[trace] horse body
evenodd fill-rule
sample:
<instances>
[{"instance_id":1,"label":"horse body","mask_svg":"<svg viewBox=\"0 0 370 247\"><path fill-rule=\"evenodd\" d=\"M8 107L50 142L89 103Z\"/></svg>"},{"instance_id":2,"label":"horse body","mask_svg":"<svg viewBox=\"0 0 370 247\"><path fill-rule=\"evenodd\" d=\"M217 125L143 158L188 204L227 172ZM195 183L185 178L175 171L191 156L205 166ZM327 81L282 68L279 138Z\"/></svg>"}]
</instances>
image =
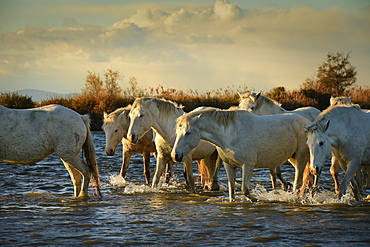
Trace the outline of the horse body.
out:
<instances>
[{"instance_id":1,"label":"horse body","mask_svg":"<svg viewBox=\"0 0 370 247\"><path fill-rule=\"evenodd\" d=\"M144 175L147 184L149 184L150 176L150 153L156 153L156 150L154 142L153 131L151 130L144 134L142 138L140 138L136 144L133 143L127 139L127 132L130 124L130 120L128 115L131 109L131 105L123 108L120 108L109 114L104 113L104 120L103 129L105 133L106 137L106 144L105 151L108 156L113 156L118 145L121 141L123 146L122 160L122 164L121 168L120 175L124 178L127 172L130 162L130 160L133 154L139 154L143 156L144 162Z\"/></svg>"},{"instance_id":2,"label":"horse body","mask_svg":"<svg viewBox=\"0 0 370 247\"><path fill-rule=\"evenodd\" d=\"M268 116L257 116L246 111L234 110L207 110L203 111L186 114L178 119L177 128L177 136L172 153L172 157L177 161L181 161L183 157L189 153L198 144L200 140L205 140L215 145L223 161L228 176L229 186L230 201L234 200L235 178L235 167L242 167L242 189L246 196L250 198L249 187L250 180L254 167L269 168L275 167L288 160L292 163L296 171L295 179L293 188L294 190L300 186L302 182L303 172L309 159L309 155L308 148L306 144L306 136L303 125L309 123L307 119L295 114L291 114Z\"/></svg>"},{"instance_id":3,"label":"horse body","mask_svg":"<svg viewBox=\"0 0 370 247\"><path fill-rule=\"evenodd\" d=\"M331 151L338 161L341 168L345 171L345 175L339 189L339 198L341 198L345 192L349 183L351 181L356 200L361 200L354 174L362 164L366 165L370 164L370 114L363 111L357 106L331 106L318 116L315 122L306 129L309 131L307 143L309 147L310 151L311 168L313 173L320 174L322 166Z\"/></svg>"},{"instance_id":4,"label":"horse body","mask_svg":"<svg viewBox=\"0 0 370 247\"><path fill-rule=\"evenodd\" d=\"M185 113L184 112L181 107L172 102L155 98L148 97L146 98L140 98L136 99L130 112L131 123L128 132L128 138L135 143L142 135L152 128L156 133L155 141L156 147L158 153L156 171L153 179L152 186L156 186L167 162L172 162L171 152L175 139L176 119ZM186 157L184 161L187 181L191 187L192 191L195 191L194 184L194 180L192 172L192 161L194 160L198 161L202 159L207 169L212 181L209 187L214 188L218 188L217 179L217 169L215 164L211 162L210 156L211 156L216 152L216 148L210 144L206 143L201 143L193 152Z\"/></svg>"},{"instance_id":5,"label":"horse body","mask_svg":"<svg viewBox=\"0 0 370 247\"><path fill-rule=\"evenodd\" d=\"M320 113L320 111L313 107L304 107L296 109L292 111L285 110L279 103L263 95L259 92L260 93L251 93L239 94L240 97L240 101L239 105L240 109L246 110L258 115L266 115L285 114L289 113L298 114L313 122ZM287 182L282 178L280 168L277 173L275 170L281 166L277 166L274 171L270 169L271 178L273 186L273 189L276 185L276 178L275 174L277 174L284 186L287 187ZM304 180L309 180L309 174L306 174L306 179ZM332 176L336 182L335 178L337 178L337 174ZM308 184L308 181L305 181L305 184ZM306 187L307 185L303 186Z\"/></svg>"},{"instance_id":6,"label":"horse body","mask_svg":"<svg viewBox=\"0 0 370 247\"><path fill-rule=\"evenodd\" d=\"M100 194L99 181L99 177L94 147L89 128L89 120L88 116L82 116L70 109L57 105L51 105L43 107L25 110L11 109L0 106L0 140L0 160L10 163L23 164L32 164L42 160L53 153L60 157L69 173L74 186L74 196L88 196L87 190L91 173L98 191ZM85 165L79 156L80 149L83 149L87 160L88 166ZM81 188L81 181L83 177L83 184Z\"/></svg>"}]
</instances>

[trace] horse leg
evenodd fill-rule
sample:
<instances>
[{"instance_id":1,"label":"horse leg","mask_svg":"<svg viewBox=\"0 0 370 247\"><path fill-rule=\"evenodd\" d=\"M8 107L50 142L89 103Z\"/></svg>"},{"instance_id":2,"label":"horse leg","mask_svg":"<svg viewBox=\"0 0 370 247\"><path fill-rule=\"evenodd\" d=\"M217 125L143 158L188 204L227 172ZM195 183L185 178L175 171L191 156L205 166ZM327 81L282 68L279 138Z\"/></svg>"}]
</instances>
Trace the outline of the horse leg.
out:
<instances>
[{"instance_id":1,"label":"horse leg","mask_svg":"<svg viewBox=\"0 0 370 247\"><path fill-rule=\"evenodd\" d=\"M250 199L252 202L256 202L258 200L250 195L250 181L252 176L253 170L254 167L250 165L244 164L242 167L242 191L246 197Z\"/></svg>"},{"instance_id":2,"label":"horse leg","mask_svg":"<svg viewBox=\"0 0 370 247\"><path fill-rule=\"evenodd\" d=\"M361 166L357 169L355 176L356 182L359 189L359 193L362 193L363 181L362 171Z\"/></svg>"},{"instance_id":3,"label":"horse leg","mask_svg":"<svg viewBox=\"0 0 370 247\"><path fill-rule=\"evenodd\" d=\"M64 164L70 176L72 182L74 186L74 195L76 198L79 194L81 190L81 180L82 176L80 172L77 170L71 165L63 161Z\"/></svg>"},{"instance_id":4,"label":"horse leg","mask_svg":"<svg viewBox=\"0 0 370 247\"><path fill-rule=\"evenodd\" d=\"M185 167L186 167L186 174L187 180L191 189L192 192L195 193L195 187L193 175L192 164L192 158L188 155L189 156L185 157L183 162Z\"/></svg>"},{"instance_id":5,"label":"horse leg","mask_svg":"<svg viewBox=\"0 0 370 247\"><path fill-rule=\"evenodd\" d=\"M303 176L306 166L307 164L308 166L308 156L307 154L307 158L298 157L298 154L296 154L296 158L290 158L289 161L294 167L295 169L295 177L293 187L293 191L299 190L297 189L302 187Z\"/></svg>"},{"instance_id":6,"label":"horse leg","mask_svg":"<svg viewBox=\"0 0 370 247\"><path fill-rule=\"evenodd\" d=\"M221 161L222 163L221 157L220 159L216 150L212 155L208 156L201 160L201 161L204 166L205 170L202 174L204 178L204 188L206 188L210 190L219 190L218 179L217 175L219 168Z\"/></svg>"},{"instance_id":7,"label":"horse leg","mask_svg":"<svg viewBox=\"0 0 370 247\"><path fill-rule=\"evenodd\" d=\"M70 175L72 181L74 185L74 193L75 197L88 197L88 187L90 179L88 167L85 165L78 155L73 156L69 156L67 155L63 158L61 158L64 164ZM83 177L83 181L82 188L81 187L81 177Z\"/></svg>"},{"instance_id":8,"label":"horse leg","mask_svg":"<svg viewBox=\"0 0 370 247\"><path fill-rule=\"evenodd\" d=\"M276 189L277 187L277 183L276 176L277 178L275 167L273 168L269 168L270 173L270 177L272 185L272 189Z\"/></svg>"},{"instance_id":9,"label":"horse leg","mask_svg":"<svg viewBox=\"0 0 370 247\"><path fill-rule=\"evenodd\" d=\"M203 189L207 189L207 184L209 181L209 177L207 177L208 175L202 160L198 160L196 161L198 165L198 173L200 176L200 178L202 186Z\"/></svg>"},{"instance_id":10,"label":"horse leg","mask_svg":"<svg viewBox=\"0 0 370 247\"><path fill-rule=\"evenodd\" d=\"M304 170L303 175L303 180L302 185L299 192L299 197L303 197L304 194L306 190L307 189L311 188L313 183L313 186L317 186L318 176L315 176L314 180L309 167L309 164L307 164Z\"/></svg>"},{"instance_id":11,"label":"horse leg","mask_svg":"<svg viewBox=\"0 0 370 247\"><path fill-rule=\"evenodd\" d=\"M170 179L172 175L172 173L174 162L171 160L169 160L166 165L165 177L166 179L165 178L166 183L169 183Z\"/></svg>"},{"instance_id":12,"label":"horse leg","mask_svg":"<svg viewBox=\"0 0 370 247\"><path fill-rule=\"evenodd\" d=\"M150 152L145 152L143 153L144 165L144 176L146 180L146 184L149 184L150 180Z\"/></svg>"},{"instance_id":13,"label":"horse leg","mask_svg":"<svg viewBox=\"0 0 370 247\"><path fill-rule=\"evenodd\" d=\"M120 174L122 178L125 178L127 172L128 166L129 168L130 161L132 154L129 152L123 151L123 160L121 168Z\"/></svg>"},{"instance_id":14,"label":"horse leg","mask_svg":"<svg viewBox=\"0 0 370 247\"><path fill-rule=\"evenodd\" d=\"M331 161L330 173L332 176L334 182L334 186L335 192L338 196L339 193L339 184L338 171L339 163L338 159L334 156L332 156Z\"/></svg>"},{"instance_id":15,"label":"horse leg","mask_svg":"<svg viewBox=\"0 0 370 247\"><path fill-rule=\"evenodd\" d=\"M224 167L226 171L228 179L229 193L229 198L230 202L234 201L235 199L235 183L236 171L236 167L230 165L225 162L224 163Z\"/></svg>"},{"instance_id":16,"label":"horse leg","mask_svg":"<svg viewBox=\"0 0 370 247\"><path fill-rule=\"evenodd\" d=\"M351 180L352 186L352 187L355 197L356 200L361 200L360 193L359 193L357 184L355 179L354 176L360 163L358 162L353 161L349 161L348 164L348 165L340 163L341 168L345 171L345 175L339 188L339 198L340 200L345 193L347 189L349 183Z\"/></svg>"},{"instance_id":17,"label":"horse leg","mask_svg":"<svg viewBox=\"0 0 370 247\"><path fill-rule=\"evenodd\" d=\"M165 169L166 163L167 163L165 159L161 157L158 157L157 159L156 170L153 179L152 184L152 188L156 187L158 185L160 178L162 174Z\"/></svg>"}]
</instances>

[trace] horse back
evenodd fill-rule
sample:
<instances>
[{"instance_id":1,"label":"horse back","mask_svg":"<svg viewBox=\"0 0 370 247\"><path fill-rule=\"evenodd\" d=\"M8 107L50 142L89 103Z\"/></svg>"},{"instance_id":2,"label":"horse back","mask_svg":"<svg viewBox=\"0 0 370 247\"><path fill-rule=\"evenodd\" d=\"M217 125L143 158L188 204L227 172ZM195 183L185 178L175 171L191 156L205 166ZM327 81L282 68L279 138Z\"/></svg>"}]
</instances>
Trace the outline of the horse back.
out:
<instances>
[{"instance_id":1,"label":"horse back","mask_svg":"<svg viewBox=\"0 0 370 247\"><path fill-rule=\"evenodd\" d=\"M21 163L33 163L41 160L57 150L68 149L78 153L86 138L87 132L86 127L80 115L72 110L58 105L51 105L43 107L24 110L3 108L0 109L0 144L0 160L13 161Z\"/></svg>"}]
</instances>

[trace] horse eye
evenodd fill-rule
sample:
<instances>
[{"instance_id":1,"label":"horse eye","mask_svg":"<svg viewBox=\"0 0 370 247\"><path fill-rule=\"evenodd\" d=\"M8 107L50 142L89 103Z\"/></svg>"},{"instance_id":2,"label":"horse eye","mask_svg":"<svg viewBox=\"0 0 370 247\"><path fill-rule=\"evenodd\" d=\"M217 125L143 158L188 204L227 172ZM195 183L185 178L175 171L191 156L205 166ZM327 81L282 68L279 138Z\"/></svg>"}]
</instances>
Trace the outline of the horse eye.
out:
<instances>
[{"instance_id":1,"label":"horse eye","mask_svg":"<svg viewBox=\"0 0 370 247\"><path fill-rule=\"evenodd\" d=\"M254 107L249 108L252 110L254 110Z\"/></svg>"},{"instance_id":2,"label":"horse eye","mask_svg":"<svg viewBox=\"0 0 370 247\"><path fill-rule=\"evenodd\" d=\"M320 146L324 145L324 142L320 141L319 144Z\"/></svg>"},{"instance_id":3,"label":"horse eye","mask_svg":"<svg viewBox=\"0 0 370 247\"><path fill-rule=\"evenodd\" d=\"M186 135L190 135L190 132L187 131L185 134Z\"/></svg>"},{"instance_id":4,"label":"horse eye","mask_svg":"<svg viewBox=\"0 0 370 247\"><path fill-rule=\"evenodd\" d=\"M118 129L116 129L115 132L118 132Z\"/></svg>"}]
</instances>

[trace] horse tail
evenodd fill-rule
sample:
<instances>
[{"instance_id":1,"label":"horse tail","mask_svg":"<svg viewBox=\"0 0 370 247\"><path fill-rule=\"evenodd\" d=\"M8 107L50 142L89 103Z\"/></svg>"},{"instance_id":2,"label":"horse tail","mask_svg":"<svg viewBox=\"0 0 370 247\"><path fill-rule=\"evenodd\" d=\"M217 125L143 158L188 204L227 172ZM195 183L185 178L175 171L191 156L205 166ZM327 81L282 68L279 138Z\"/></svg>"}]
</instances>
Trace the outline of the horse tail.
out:
<instances>
[{"instance_id":1,"label":"horse tail","mask_svg":"<svg viewBox=\"0 0 370 247\"><path fill-rule=\"evenodd\" d=\"M81 117L86 127L87 131L87 136L82 148L86 159L89 170L90 177L92 180L92 187L96 189L97 190L92 193L99 195L97 196L102 196L100 189L100 178L99 173L96 156L95 149L90 128L90 119L88 115L83 115Z\"/></svg>"}]
</instances>

